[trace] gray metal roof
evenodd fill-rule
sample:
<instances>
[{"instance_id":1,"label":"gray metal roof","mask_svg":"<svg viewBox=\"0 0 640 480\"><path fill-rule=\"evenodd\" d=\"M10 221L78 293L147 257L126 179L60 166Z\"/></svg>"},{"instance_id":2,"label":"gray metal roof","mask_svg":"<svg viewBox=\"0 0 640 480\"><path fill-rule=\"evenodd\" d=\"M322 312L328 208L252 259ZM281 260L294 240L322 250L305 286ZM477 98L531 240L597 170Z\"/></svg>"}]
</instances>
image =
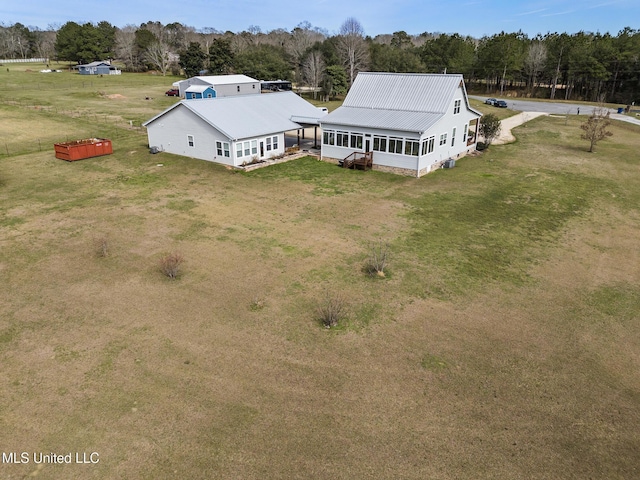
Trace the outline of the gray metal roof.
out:
<instances>
[{"instance_id":1,"label":"gray metal roof","mask_svg":"<svg viewBox=\"0 0 640 480\"><path fill-rule=\"evenodd\" d=\"M255 83L259 82L259 81L246 75L240 74L233 74L229 75L221 75L199 76L193 77L213 85L223 85L245 83Z\"/></svg>"},{"instance_id":2,"label":"gray metal roof","mask_svg":"<svg viewBox=\"0 0 640 480\"><path fill-rule=\"evenodd\" d=\"M463 81L462 75L456 74L408 74L361 72L357 76L342 106L347 107L366 108L438 113L445 113L450 106L457 89Z\"/></svg>"},{"instance_id":3,"label":"gray metal roof","mask_svg":"<svg viewBox=\"0 0 640 480\"><path fill-rule=\"evenodd\" d=\"M456 74L427 74L360 72L357 76L341 107L337 109L322 120L322 124L369 127L422 133L434 125L450 109L459 87L463 88L465 104L470 111L480 116L482 115L469 107L462 75Z\"/></svg>"},{"instance_id":4,"label":"gray metal roof","mask_svg":"<svg viewBox=\"0 0 640 480\"><path fill-rule=\"evenodd\" d=\"M300 121L305 118L305 123L319 124L319 119L327 115L293 92L280 92L278 93L232 96L212 99L184 100L175 104L142 125L145 127L175 108L186 108L204 120L232 140L254 137L298 129L302 126L293 119Z\"/></svg>"},{"instance_id":5,"label":"gray metal roof","mask_svg":"<svg viewBox=\"0 0 640 480\"><path fill-rule=\"evenodd\" d=\"M325 124L349 126L358 126L371 128L384 129L412 132L425 132L435 124L444 114L440 113L418 112L403 111L379 109L347 107L340 107L321 120L324 128Z\"/></svg>"}]
</instances>

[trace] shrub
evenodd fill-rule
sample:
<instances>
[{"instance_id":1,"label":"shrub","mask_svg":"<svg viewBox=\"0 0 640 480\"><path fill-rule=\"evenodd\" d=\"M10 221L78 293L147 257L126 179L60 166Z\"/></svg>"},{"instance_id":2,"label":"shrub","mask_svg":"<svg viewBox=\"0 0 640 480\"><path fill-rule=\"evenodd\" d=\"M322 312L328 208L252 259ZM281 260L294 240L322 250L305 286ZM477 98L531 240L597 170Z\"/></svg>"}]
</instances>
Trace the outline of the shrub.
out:
<instances>
[{"instance_id":1,"label":"shrub","mask_svg":"<svg viewBox=\"0 0 640 480\"><path fill-rule=\"evenodd\" d=\"M256 296L250 304L250 310L253 311L258 311L262 310L265 306L265 301L262 297Z\"/></svg>"},{"instance_id":2,"label":"shrub","mask_svg":"<svg viewBox=\"0 0 640 480\"><path fill-rule=\"evenodd\" d=\"M342 294L338 293L336 294L327 294L318 307L318 316L323 325L327 328L336 327L344 317L346 308L346 302Z\"/></svg>"},{"instance_id":3,"label":"shrub","mask_svg":"<svg viewBox=\"0 0 640 480\"><path fill-rule=\"evenodd\" d=\"M493 114L485 114L480 120L480 124L479 131L483 138L487 149L496 137L500 136L501 129L501 123L497 116Z\"/></svg>"},{"instance_id":4,"label":"shrub","mask_svg":"<svg viewBox=\"0 0 640 480\"><path fill-rule=\"evenodd\" d=\"M109 256L109 243L107 237L100 237L94 240L96 255L103 258Z\"/></svg>"},{"instance_id":5,"label":"shrub","mask_svg":"<svg viewBox=\"0 0 640 480\"><path fill-rule=\"evenodd\" d=\"M184 257L178 252L172 252L174 253L167 254L162 257L160 261L160 269L162 273L166 276L171 279L176 279L180 275L181 271L181 266L184 261Z\"/></svg>"},{"instance_id":6,"label":"shrub","mask_svg":"<svg viewBox=\"0 0 640 480\"><path fill-rule=\"evenodd\" d=\"M370 254L366 264L365 265L365 271L368 275L372 276L385 277L385 270L389 257L389 244L378 240L378 242L371 244L369 248Z\"/></svg>"}]
</instances>

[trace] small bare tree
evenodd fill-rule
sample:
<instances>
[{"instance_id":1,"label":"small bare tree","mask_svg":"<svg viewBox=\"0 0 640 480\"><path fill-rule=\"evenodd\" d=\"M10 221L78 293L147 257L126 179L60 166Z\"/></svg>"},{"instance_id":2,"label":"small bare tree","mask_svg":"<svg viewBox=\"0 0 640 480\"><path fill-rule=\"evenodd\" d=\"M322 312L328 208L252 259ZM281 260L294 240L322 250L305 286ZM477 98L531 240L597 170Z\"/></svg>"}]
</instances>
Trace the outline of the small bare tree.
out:
<instances>
[{"instance_id":1,"label":"small bare tree","mask_svg":"<svg viewBox=\"0 0 640 480\"><path fill-rule=\"evenodd\" d=\"M105 257L109 256L109 242L107 236L102 236L94 239L95 250L98 257Z\"/></svg>"},{"instance_id":2,"label":"small bare tree","mask_svg":"<svg viewBox=\"0 0 640 480\"><path fill-rule=\"evenodd\" d=\"M581 138L590 142L589 152L593 152L596 144L601 140L614 134L607 129L611 123L609 111L603 107L596 107L586 121L580 127L584 132L581 136Z\"/></svg>"},{"instance_id":3,"label":"small bare tree","mask_svg":"<svg viewBox=\"0 0 640 480\"><path fill-rule=\"evenodd\" d=\"M172 280L177 278L180 274L181 270L181 266L184 261L184 257L178 252L172 252L174 253L167 254L162 257L160 261L160 269L163 274Z\"/></svg>"},{"instance_id":4,"label":"small bare tree","mask_svg":"<svg viewBox=\"0 0 640 480\"><path fill-rule=\"evenodd\" d=\"M317 314L323 325L327 328L336 327L344 317L346 309L346 302L343 295L339 292L334 294L327 294L318 306Z\"/></svg>"},{"instance_id":5,"label":"small bare tree","mask_svg":"<svg viewBox=\"0 0 640 480\"><path fill-rule=\"evenodd\" d=\"M388 243L383 243L381 240L370 245L370 254L364 269L368 275L372 276L385 277L385 269L387 265L389 257L389 251L390 247Z\"/></svg>"}]
</instances>

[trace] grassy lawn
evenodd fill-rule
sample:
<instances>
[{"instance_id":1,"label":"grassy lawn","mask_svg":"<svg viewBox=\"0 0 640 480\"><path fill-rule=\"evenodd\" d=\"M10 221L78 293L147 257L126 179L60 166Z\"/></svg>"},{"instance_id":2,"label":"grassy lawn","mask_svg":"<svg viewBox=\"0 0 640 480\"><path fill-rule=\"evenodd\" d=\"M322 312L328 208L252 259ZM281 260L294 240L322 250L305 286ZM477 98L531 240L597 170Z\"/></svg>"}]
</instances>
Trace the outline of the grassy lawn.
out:
<instances>
[{"instance_id":1,"label":"grassy lawn","mask_svg":"<svg viewBox=\"0 0 640 480\"><path fill-rule=\"evenodd\" d=\"M0 442L5 452L100 453L98 465L0 464L0 478L103 479L238 479L490 479L630 479L640 470L640 255L636 244L640 231L640 127L615 122L612 136L589 155L576 118L540 117L514 130L517 141L458 161L455 169L439 170L421 179L342 169L309 157L242 174L211 163L164 154L149 155L145 131L135 127L175 101L162 95L175 79L141 75L84 79L78 75L26 73L24 65L0 72L0 115L4 118L0 149L0 365ZM108 136L114 140L114 155L69 163L54 159L52 142L80 136ZM390 257L386 278L372 278L363 273L373 243L389 243ZM341 297L345 312L337 328L323 328L317 309L332 294ZM160 259L175 251L185 258L180 278L171 281L159 271Z\"/></svg>"}]
</instances>

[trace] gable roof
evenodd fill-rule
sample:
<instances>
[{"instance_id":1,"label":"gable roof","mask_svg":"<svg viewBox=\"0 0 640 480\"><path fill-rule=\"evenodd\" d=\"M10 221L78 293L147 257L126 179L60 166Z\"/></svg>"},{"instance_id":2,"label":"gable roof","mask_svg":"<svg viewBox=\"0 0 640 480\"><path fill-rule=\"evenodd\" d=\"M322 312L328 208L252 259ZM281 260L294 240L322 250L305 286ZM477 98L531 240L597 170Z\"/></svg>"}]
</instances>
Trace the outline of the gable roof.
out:
<instances>
[{"instance_id":1,"label":"gable roof","mask_svg":"<svg viewBox=\"0 0 640 480\"><path fill-rule=\"evenodd\" d=\"M184 91L190 93L195 92L202 93L208 89L212 89L213 91L213 85L191 85Z\"/></svg>"},{"instance_id":2,"label":"gable roof","mask_svg":"<svg viewBox=\"0 0 640 480\"><path fill-rule=\"evenodd\" d=\"M175 108L186 108L232 140L254 137L298 129L303 127L296 120L305 123L318 124L321 117L326 116L320 110L293 92L281 92L277 93L246 95L197 100L184 100L175 104L142 125L146 127Z\"/></svg>"},{"instance_id":3,"label":"gable roof","mask_svg":"<svg viewBox=\"0 0 640 480\"><path fill-rule=\"evenodd\" d=\"M223 85L247 83L259 83L259 81L245 75L239 74L232 75L225 75L203 76L199 76L193 77L212 85Z\"/></svg>"},{"instance_id":4,"label":"gable roof","mask_svg":"<svg viewBox=\"0 0 640 480\"><path fill-rule=\"evenodd\" d=\"M423 132L427 130L446 114L459 88L463 88L465 104L471 112L481 116L481 114L469 106L462 74L407 74L368 72L359 72L342 106L327 116L322 122L350 126L358 126L406 131Z\"/></svg>"}]
</instances>

